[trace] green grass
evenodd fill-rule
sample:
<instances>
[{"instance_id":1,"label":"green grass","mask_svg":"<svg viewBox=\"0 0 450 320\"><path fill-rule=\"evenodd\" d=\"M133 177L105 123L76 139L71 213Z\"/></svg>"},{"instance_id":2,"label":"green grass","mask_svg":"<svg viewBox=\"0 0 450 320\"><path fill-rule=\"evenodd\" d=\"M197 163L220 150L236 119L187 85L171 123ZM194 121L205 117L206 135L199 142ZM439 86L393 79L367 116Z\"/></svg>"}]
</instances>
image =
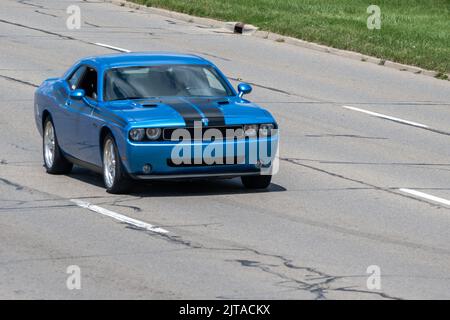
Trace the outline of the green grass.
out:
<instances>
[{"instance_id":1,"label":"green grass","mask_svg":"<svg viewBox=\"0 0 450 320\"><path fill-rule=\"evenodd\" d=\"M342 49L355 51L384 59L417 66L443 73L450 73L450 0L374 0L370 1L358 0L134 0L132 1L150 6L164 8L203 17L210 17L226 21L240 21L254 25L262 29ZM368 30L367 25L367 6L375 4L381 8L382 30Z\"/></svg>"}]
</instances>

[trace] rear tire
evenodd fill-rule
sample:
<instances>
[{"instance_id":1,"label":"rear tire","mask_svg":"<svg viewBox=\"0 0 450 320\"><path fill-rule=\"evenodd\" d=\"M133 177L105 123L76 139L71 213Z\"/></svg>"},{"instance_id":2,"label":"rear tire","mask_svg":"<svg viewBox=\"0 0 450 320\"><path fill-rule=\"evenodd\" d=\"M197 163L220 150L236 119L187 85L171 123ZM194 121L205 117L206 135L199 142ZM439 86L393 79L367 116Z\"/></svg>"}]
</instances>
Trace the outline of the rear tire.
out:
<instances>
[{"instance_id":1,"label":"rear tire","mask_svg":"<svg viewBox=\"0 0 450 320\"><path fill-rule=\"evenodd\" d=\"M130 190L131 186L131 182L124 168L119 155L117 146L114 139L111 134L107 134L104 140L103 145L103 177L106 189L107 192L113 194L121 194L126 193Z\"/></svg>"},{"instance_id":2,"label":"rear tire","mask_svg":"<svg viewBox=\"0 0 450 320\"><path fill-rule=\"evenodd\" d=\"M271 175L258 175L254 176L241 176L241 180L244 186L249 189L264 189L268 187L270 185L272 177Z\"/></svg>"},{"instance_id":3,"label":"rear tire","mask_svg":"<svg viewBox=\"0 0 450 320\"><path fill-rule=\"evenodd\" d=\"M50 117L47 117L44 123L43 138L43 153L44 165L48 174L66 174L70 173L74 165L66 159L63 154L59 146L58 141L53 123Z\"/></svg>"}]
</instances>

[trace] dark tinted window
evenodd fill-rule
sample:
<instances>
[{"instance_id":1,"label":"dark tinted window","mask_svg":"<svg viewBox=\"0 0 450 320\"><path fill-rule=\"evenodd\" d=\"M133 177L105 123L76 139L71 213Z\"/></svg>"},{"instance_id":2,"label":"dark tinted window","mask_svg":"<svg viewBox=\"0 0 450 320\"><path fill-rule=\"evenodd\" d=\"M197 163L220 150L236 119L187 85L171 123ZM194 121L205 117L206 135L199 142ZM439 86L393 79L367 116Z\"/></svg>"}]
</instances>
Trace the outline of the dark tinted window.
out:
<instances>
[{"instance_id":1,"label":"dark tinted window","mask_svg":"<svg viewBox=\"0 0 450 320\"><path fill-rule=\"evenodd\" d=\"M232 91L221 76L217 73L215 69L209 66L197 65L163 65L159 66L139 67L115 68L107 71L105 77L105 101L113 100L130 99L170 96L207 96L212 97L232 95Z\"/></svg>"},{"instance_id":2,"label":"dark tinted window","mask_svg":"<svg viewBox=\"0 0 450 320\"><path fill-rule=\"evenodd\" d=\"M71 90L73 90L77 89L77 86L86 69L86 67L85 66L81 66L74 72L68 80Z\"/></svg>"},{"instance_id":3,"label":"dark tinted window","mask_svg":"<svg viewBox=\"0 0 450 320\"><path fill-rule=\"evenodd\" d=\"M77 84L77 89L83 89L85 92L86 96L91 98L95 100L97 99L97 71L91 67L87 67L87 69L78 85Z\"/></svg>"}]
</instances>

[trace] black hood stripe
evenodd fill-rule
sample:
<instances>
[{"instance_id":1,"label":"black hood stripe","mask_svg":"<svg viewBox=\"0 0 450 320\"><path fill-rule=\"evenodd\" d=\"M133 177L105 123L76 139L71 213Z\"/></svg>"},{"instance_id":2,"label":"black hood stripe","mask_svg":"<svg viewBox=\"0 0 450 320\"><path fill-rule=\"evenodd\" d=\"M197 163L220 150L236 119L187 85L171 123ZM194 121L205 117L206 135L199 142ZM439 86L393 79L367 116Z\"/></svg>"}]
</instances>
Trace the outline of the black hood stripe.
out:
<instances>
[{"instance_id":1,"label":"black hood stripe","mask_svg":"<svg viewBox=\"0 0 450 320\"><path fill-rule=\"evenodd\" d=\"M195 121L202 121L203 117L208 119L208 126L225 126L225 118L223 113L220 107L217 103L219 101L223 101L223 99L180 99L167 99L161 102L171 107L180 114L183 118L185 122L187 127L193 127Z\"/></svg>"},{"instance_id":2,"label":"black hood stripe","mask_svg":"<svg viewBox=\"0 0 450 320\"><path fill-rule=\"evenodd\" d=\"M165 103L179 113L183 118L185 122L187 127L193 127L195 121L201 121L203 117L202 116L194 107L187 103L182 101L172 100L174 101L169 101L165 102Z\"/></svg>"},{"instance_id":3,"label":"black hood stripe","mask_svg":"<svg viewBox=\"0 0 450 320\"><path fill-rule=\"evenodd\" d=\"M208 120L208 126L225 126L225 119L224 115L217 102L222 100L212 100L196 99L190 100L205 116Z\"/></svg>"}]
</instances>

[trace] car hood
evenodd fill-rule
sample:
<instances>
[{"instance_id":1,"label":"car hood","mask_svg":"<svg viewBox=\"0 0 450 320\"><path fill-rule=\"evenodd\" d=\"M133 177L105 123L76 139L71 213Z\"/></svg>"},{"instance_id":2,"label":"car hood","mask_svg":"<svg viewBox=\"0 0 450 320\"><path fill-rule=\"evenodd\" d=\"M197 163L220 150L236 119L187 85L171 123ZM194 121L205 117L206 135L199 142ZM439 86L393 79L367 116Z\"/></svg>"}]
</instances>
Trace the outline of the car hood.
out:
<instances>
[{"instance_id":1,"label":"car hood","mask_svg":"<svg viewBox=\"0 0 450 320\"><path fill-rule=\"evenodd\" d=\"M275 122L271 114L267 111L252 103L237 97L219 98L197 98L172 97L168 98L112 101L106 103L108 109L112 111L134 125L145 126L192 126L194 121L201 121L203 118L203 125L216 126L258 123L271 123Z\"/></svg>"}]
</instances>

